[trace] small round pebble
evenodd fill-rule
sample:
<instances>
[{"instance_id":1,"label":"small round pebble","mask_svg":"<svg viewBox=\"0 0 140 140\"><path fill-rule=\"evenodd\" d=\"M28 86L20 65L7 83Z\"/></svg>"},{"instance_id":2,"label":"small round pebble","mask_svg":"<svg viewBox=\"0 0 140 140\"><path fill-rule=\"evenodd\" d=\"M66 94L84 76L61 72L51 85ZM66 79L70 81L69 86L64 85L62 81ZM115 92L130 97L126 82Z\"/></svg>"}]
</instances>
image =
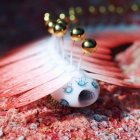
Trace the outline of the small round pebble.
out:
<instances>
[{"instance_id":1,"label":"small round pebble","mask_svg":"<svg viewBox=\"0 0 140 140\"><path fill-rule=\"evenodd\" d=\"M3 131L1 127L0 129L0 137L4 136L3 135Z\"/></svg>"},{"instance_id":2,"label":"small round pebble","mask_svg":"<svg viewBox=\"0 0 140 140\"><path fill-rule=\"evenodd\" d=\"M37 124L33 123L30 125L30 129L36 130L37 128Z\"/></svg>"},{"instance_id":3,"label":"small round pebble","mask_svg":"<svg viewBox=\"0 0 140 140\"><path fill-rule=\"evenodd\" d=\"M25 140L25 137L24 136L20 136L20 138L19 136L17 140Z\"/></svg>"},{"instance_id":4,"label":"small round pebble","mask_svg":"<svg viewBox=\"0 0 140 140\"><path fill-rule=\"evenodd\" d=\"M98 122L107 121L108 120L106 116L105 115L95 114L93 115L95 116L93 116L96 121Z\"/></svg>"}]
</instances>

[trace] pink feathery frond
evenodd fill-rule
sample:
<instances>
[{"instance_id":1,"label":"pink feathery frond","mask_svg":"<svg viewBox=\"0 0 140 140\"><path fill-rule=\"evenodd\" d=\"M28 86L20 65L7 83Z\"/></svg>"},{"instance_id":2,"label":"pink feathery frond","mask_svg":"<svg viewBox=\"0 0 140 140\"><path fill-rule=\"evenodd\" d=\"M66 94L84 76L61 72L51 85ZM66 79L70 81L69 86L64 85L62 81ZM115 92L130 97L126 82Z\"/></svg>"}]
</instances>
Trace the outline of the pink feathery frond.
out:
<instances>
[{"instance_id":1,"label":"pink feathery frond","mask_svg":"<svg viewBox=\"0 0 140 140\"><path fill-rule=\"evenodd\" d=\"M66 83L70 81L71 77L70 75L64 74L51 81L47 83L45 83L42 85L40 85L40 86L33 89L32 89L19 97L18 99L17 97L17 102L13 104L11 104L11 106L16 107L20 107L28 104L35 101L40 99L52 93L60 88L66 84Z\"/></svg>"},{"instance_id":2,"label":"pink feathery frond","mask_svg":"<svg viewBox=\"0 0 140 140\"><path fill-rule=\"evenodd\" d=\"M45 38L38 42L23 46L21 49L16 49L7 55L0 59L0 98L14 96L18 95L15 103L9 104L9 107L20 107L26 105L42 98L56 91L62 87L70 81L72 75L68 75L62 67L54 61L59 61L59 59L53 61L52 54L51 56L47 48L52 48L51 43L48 43L48 39ZM95 37L97 41L97 51L90 56L83 56L83 61L80 67L84 70L87 71L87 75L93 78L107 83L129 88L133 88L140 89L140 85L130 81L128 74L123 72L116 60L122 59L121 54L115 60L112 51L117 48L124 44L129 43L133 43L137 40L140 40L140 36L138 34L131 32L106 32L103 34L98 34ZM78 62L81 52L80 44L76 44L73 49L73 58L74 62ZM65 44L66 53L70 56L71 47L72 43L70 41L66 41ZM133 50L139 47L134 47L125 53L124 59L128 59L129 56Z\"/></svg>"}]
</instances>

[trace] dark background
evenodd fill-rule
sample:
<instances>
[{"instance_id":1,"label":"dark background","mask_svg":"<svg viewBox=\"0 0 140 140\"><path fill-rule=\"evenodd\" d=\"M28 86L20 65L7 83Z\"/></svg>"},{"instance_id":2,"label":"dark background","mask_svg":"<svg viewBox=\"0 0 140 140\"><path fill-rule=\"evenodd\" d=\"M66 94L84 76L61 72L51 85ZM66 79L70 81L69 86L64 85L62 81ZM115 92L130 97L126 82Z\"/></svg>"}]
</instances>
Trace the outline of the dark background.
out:
<instances>
[{"instance_id":1,"label":"dark background","mask_svg":"<svg viewBox=\"0 0 140 140\"><path fill-rule=\"evenodd\" d=\"M78 7L82 8L82 13L78 14L79 13L75 13L80 23L84 24L86 26L91 25L96 26L100 26L100 24L109 25L113 24L117 26L121 23L123 23L127 25L130 24L139 24L139 20L140 21L138 16L140 12L139 10L140 8L140 1L138 0L21 0L15 0L9 1L11 0L0 1L0 54L1 54L12 48L20 46L23 44L33 41L47 35L47 30L44 24L44 19L43 21L44 14L45 12L49 12L54 16L52 17L56 17L62 12L64 12L69 18L69 10L72 6L74 8ZM110 5L114 5L116 9L114 12L110 12L108 9L109 4ZM97 7L96 12L92 13L88 10L90 6L94 6L96 9ZM101 13L99 9L102 5L106 8L106 12L105 13ZM138 8L139 9L133 10L132 5L136 4ZM123 8L123 12L118 12L120 7Z\"/></svg>"}]
</instances>

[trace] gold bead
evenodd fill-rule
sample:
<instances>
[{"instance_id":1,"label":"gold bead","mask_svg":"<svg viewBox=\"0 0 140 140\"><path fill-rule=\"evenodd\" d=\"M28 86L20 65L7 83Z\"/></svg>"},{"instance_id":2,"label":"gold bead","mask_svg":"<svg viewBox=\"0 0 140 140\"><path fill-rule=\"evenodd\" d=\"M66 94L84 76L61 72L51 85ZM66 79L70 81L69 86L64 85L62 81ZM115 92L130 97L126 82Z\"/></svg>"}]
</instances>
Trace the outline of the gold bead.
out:
<instances>
[{"instance_id":1,"label":"gold bead","mask_svg":"<svg viewBox=\"0 0 140 140\"><path fill-rule=\"evenodd\" d=\"M111 5L108 6L108 10L111 12L114 12L115 10L115 6L111 4Z\"/></svg>"},{"instance_id":2,"label":"gold bead","mask_svg":"<svg viewBox=\"0 0 140 140\"><path fill-rule=\"evenodd\" d=\"M66 17L64 13L61 13L59 16L59 18L64 20Z\"/></svg>"},{"instance_id":3,"label":"gold bead","mask_svg":"<svg viewBox=\"0 0 140 140\"><path fill-rule=\"evenodd\" d=\"M57 23L65 24L63 25L67 27L68 26L66 21L62 19L57 19Z\"/></svg>"},{"instance_id":4,"label":"gold bead","mask_svg":"<svg viewBox=\"0 0 140 140\"><path fill-rule=\"evenodd\" d=\"M89 9L90 14L91 13L95 13L96 12L96 8L94 6L90 6Z\"/></svg>"},{"instance_id":5,"label":"gold bead","mask_svg":"<svg viewBox=\"0 0 140 140\"><path fill-rule=\"evenodd\" d=\"M62 13L59 15L59 19L64 21L65 22L67 23L65 24L69 24L70 22L69 18L67 17L66 16L64 13Z\"/></svg>"},{"instance_id":6,"label":"gold bead","mask_svg":"<svg viewBox=\"0 0 140 140\"><path fill-rule=\"evenodd\" d=\"M117 6L116 11L118 14L122 14L124 10L123 9L122 7L118 7Z\"/></svg>"},{"instance_id":7,"label":"gold bead","mask_svg":"<svg viewBox=\"0 0 140 140\"><path fill-rule=\"evenodd\" d=\"M106 12L106 8L104 6L100 6L99 9L100 14L101 13L105 13Z\"/></svg>"},{"instance_id":8,"label":"gold bead","mask_svg":"<svg viewBox=\"0 0 140 140\"><path fill-rule=\"evenodd\" d=\"M73 28L70 33L71 37L72 40L75 41L79 41L84 39L85 38L85 34L84 29L77 27L78 28Z\"/></svg>"},{"instance_id":9,"label":"gold bead","mask_svg":"<svg viewBox=\"0 0 140 140\"><path fill-rule=\"evenodd\" d=\"M134 11L138 11L138 9L139 9L137 4L133 4L131 7L132 10Z\"/></svg>"},{"instance_id":10,"label":"gold bead","mask_svg":"<svg viewBox=\"0 0 140 140\"><path fill-rule=\"evenodd\" d=\"M65 24L60 23L56 23L53 29L54 33L54 35L58 36L56 37L61 37L65 35L67 30L67 28Z\"/></svg>"},{"instance_id":11,"label":"gold bead","mask_svg":"<svg viewBox=\"0 0 140 140\"><path fill-rule=\"evenodd\" d=\"M96 51L96 46L97 44L95 40L89 39L85 39L83 43L82 44L82 49L84 53L89 54L90 54Z\"/></svg>"},{"instance_id":12,"label":"gold bead","mask_svg":"<svg viewBox=\"0 0 140 140\"><path fill-rule=\"evenodd\" d=\"M55 25L56 24L52 21L48 21L47 25L48 31L49 33L54 34L54 30L53 29Z\"/></svg>"},{"instance_id":13,"label":"gold bead","mask_svg":"<svg viewBox=\"0 0 140 140\"><path fill-rule=\"evenodd\" d=\"M69 21L75 22L76 20L76 19L75 15L70 15L69 19L71 20Z\"/></svg>"},{"instance_id":14,"label":"gold bead","mask_svg":"<svg viewBox=\"0 0 140 140\"><path fill-rule=\"evenodd\" d=\"M45 13L44 16L45 25L47 25L47 24L50 20L50 13Z\"/></svg>"},{"instance_id":15,"label":"gold bead","mask_svg":"<svg viewBox=\"0 0 140 140\"><path fill-rule=\"evenodd\" d=\"M79 7L76 7L75 11L79 14L83 13L82 12L82 8L78 6Z\"/></svg>"}]
</instances>

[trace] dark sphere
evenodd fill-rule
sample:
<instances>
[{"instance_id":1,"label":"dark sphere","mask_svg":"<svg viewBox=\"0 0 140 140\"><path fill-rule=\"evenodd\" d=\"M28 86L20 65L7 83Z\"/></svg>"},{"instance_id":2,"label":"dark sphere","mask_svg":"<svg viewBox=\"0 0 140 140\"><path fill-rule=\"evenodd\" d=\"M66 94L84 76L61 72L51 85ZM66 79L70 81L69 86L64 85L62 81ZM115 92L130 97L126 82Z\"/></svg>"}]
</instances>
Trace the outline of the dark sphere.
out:
<instances>
[{"instance_id":1,"label":"dark sphere","mask_svg":"<svg viewBox=\"0 0 140 140\"><path fill-rule=\"evenodd\" d=\"M61 37L65 35L67 30L67 29L66 25L65 25L61 23L56 23L53 29L54 30L54 34L58 37Z\"/></svg>"},{"instance_id":2,"label":"dark sphere","mask_svg":"<svg viewBox=\"0 0 140 140\"><path fill-rule=\"evenodd\" d=\"M90 54L96 51L96 47L97 45L96 41L91 39L85 39L83 43L82 44L82 48L84 52L84 53L89 54Z\"/></svg>"},{"instance_id":3,"label":"dark sphere","mask_svg":"<svg viewBox=\"0 0 140 140\"><path fill-rule=\"evenodd\" d=\"M67 22L65 20L61 19L57 19L57 23L60 23L64 25L65 26L67 26Z\"/></svg>"},{"instance_id":4,"label":"dark sphere","mask_svg":"<svg viewBox=\"0 0 140 140\"><path fill-rule=\"evenodd\" d=\"M97 44L95 40L89 39L85 39L86 40L82 43L82 47L83 49L86 48L95 48Z\"/></svg>"},{"instance_id":5,"label":"dark sphere","mask_svg":"<svg viewBox=\"0 0 140 140\"><path fill-rule=\"evenodd\" d=\"M48 21L47 26L48 28L48 32L52 34L54 33L53 29L55 25L56 24L52 21Z\"/></svg>"},{"instance_id":6,"label":"dark sphere","mask_svg":"<svg viewBox=\"0 0 140 140\"><path fill-rule=\"evenodd\" d=\"M71 37L71 39L75 41L79 41L83 39L84 39L85 35L84 29L77 27L75 28L73 28L70 33Z\"/></svg>"}]
</instances>

